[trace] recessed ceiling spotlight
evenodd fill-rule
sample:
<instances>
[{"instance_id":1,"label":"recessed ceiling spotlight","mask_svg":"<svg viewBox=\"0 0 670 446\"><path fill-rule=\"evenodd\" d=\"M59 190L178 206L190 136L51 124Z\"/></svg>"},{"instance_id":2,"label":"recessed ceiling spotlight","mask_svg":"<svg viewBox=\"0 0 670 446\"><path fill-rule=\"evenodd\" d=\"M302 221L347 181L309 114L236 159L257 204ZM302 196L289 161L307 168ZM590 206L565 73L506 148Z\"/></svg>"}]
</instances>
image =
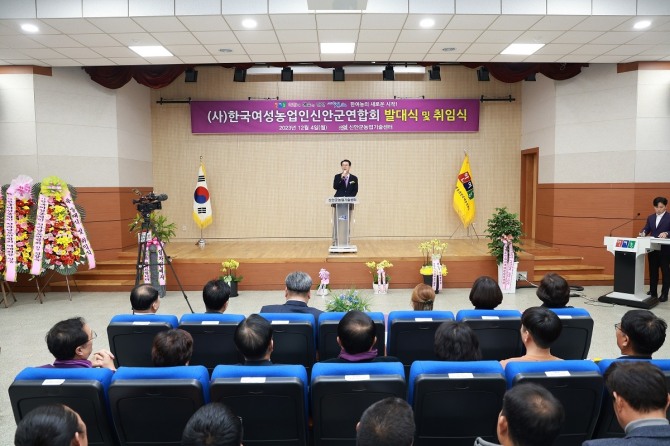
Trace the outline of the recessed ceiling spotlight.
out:
<instances>
[{"instance_id":1,"label":"recessed ceiling spotlight","mask_svg":"<svg viewBox=\"0 0 670 446\"><path fill-rule=\"evenodd\" d=\"M435 22L435 20L431 18L424 18L426 19L422 19L419 24L421 28L430 28L434 26Z\"/></svg>"},{"instance_id":2,"label":"recessed ceiling spotlight","mask_svg":"<svg viewBox=\"0 0 670 446\"><path fill-rule=\"evenodd\" d=\"M245 19L242 21L242 25L243 27L248 29L252 29L257 27L257 21L253 19Z\"/></svg>"},{"instance_id":3,"label":"recessed ceiling spotlight","mask_svg":"<svg viewBox=\"0 0 670 446\"><path fill-rule=\"evenodd\" d=\"M217 51L224 53L232 53L233 51L232 49L228 48L221 48Z\"/></svg>"},{"instance_id":4,"label":"recessed ceiling spotlight","mask_svg":"<svg viewBox=\"0 0 670 446\"><path fill-rule=\"evenodd\" d=\"M167 49L162 46L129 46L130 49L142 57L169 57L174 55L167 50Z\"/></svg>"},{"instance_id":5,"label":"recessed ceiling spotlight","mask_svg":"<svg viewBox=\"0 0 670 446\"><path fill-rule=\"evenodd\" d=\"M355 43L320 43L321 54L353 54L355 50Z\"/></svg>"},{"instance_id":6,"label":"recessed ceiling spotlight","mask_svg":"<svg viewBox=\"0 0 670 446\"><path fill-rule=\"evenodd\" d=\"M516 55L529 55L533 54L545 45L543 44L524 44L516 43L510 45L499 54Z\"/></svg>"},{"instance_id":7,"label":"recessed ceiling spotlight","mask_svg":"<svg viewBox=\"0 0 670 446\"><path fill-rule=\"evenodd\" d=\"M633 27L639 30L648 28L651 24L651 21L647 20L643 20L635 23Z\"/></svg>"},{"instance_id":8,"label":"recessed ceiling spotlight","mask_svg":"<svg viewBox=\"0 0 670 446\"><path fill-rule=\"evenodd\" d=\"M33 33L35 33L39 31L39 29L36 25L32 24L22 24L21 27L22 30L26 32Z\"/></svg>"},{"instance_id":9,"label":"recessed ceiling spotlight","mask_svg":"<svg viewBox=\"0 0 670 446\"><path fill-rule=\"evenodd\" d=\"M446 47L442 48L442 51L445 52L451 52L456 50L456 48L454 47Z\"/></svg>"}]
</instances>

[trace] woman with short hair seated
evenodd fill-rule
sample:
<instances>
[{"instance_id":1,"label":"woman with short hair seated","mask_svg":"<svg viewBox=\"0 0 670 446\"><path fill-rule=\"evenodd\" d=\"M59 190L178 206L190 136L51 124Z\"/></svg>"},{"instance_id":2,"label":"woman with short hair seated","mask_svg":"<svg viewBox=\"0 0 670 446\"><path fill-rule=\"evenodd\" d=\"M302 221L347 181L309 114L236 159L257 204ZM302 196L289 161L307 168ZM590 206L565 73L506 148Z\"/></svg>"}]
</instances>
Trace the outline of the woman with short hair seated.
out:
<instances>
[{"instance_id":1,"label":"woman with short hair seated","mask_svg":"<svg viewBox=\"0 0 670 446\"><path fill-rule=\"evenodd\" d=\"M482 356L479 345L479 341L475 333L465 322L449 321L444 321L437 329L435 333L434 344L435 355L441 360L446 361L474 361L481 360Z\"/></svg>"},{"instance_id":2,"label":"woman with short hair seated","mask_svg":"<svg viewBox=\"0 0 670 446\"><path fill-rule=\"evenodd\" d=\"M152 361L155 367L163 367L182 366L189 365L193 351L193 339L190 333L181 329L170 329L156 334L153 341L152 350Z\"/></svg>"},{"instance_id":3,"label":"woman with short hair seated","mask_svg":"<svg viewBox=\"0 0 670 446\"><path fill-rule=\"evenodd\" d=\"M469 298L470 302L474 305L475 310L492 310L502 303L503 299L503 294L498 284L490 276L480 276L475 281L470 291Z\"/></svg>"}]
</instances>

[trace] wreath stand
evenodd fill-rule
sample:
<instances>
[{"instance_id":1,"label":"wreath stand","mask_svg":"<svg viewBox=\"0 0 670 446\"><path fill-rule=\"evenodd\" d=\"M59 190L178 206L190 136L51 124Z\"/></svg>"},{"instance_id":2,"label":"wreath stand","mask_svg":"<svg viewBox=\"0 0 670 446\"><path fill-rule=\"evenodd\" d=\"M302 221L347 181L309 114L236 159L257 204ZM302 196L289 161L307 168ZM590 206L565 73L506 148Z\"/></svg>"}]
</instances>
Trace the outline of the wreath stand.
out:
<instances>
[{"instance_id":1,"label":"wreath stand","mask_svg":"<svg viewBox=\"0 0 670 446\"><path fill-rule=\"evenodd\" d=\"M4 280L0 282L0 288L2 291L4 307L7 308L12 304L16 302L17 302L17 300L8 282ZM13 302L8 305L7 295L9 294L13 299Z\"/></svg>"},{"instance_id":2,"label":"wreath stand","mask_svg":"<svg viewBox=\"0 0 670 446\"><path fill-rule=\"evenodd\" d=\"M37 296L35 297L36 301L39 297L40 303L43 303L42 295L45 299L47 294L43 291L49 284L55 275L58 274L55 270L51 270L51 275L47 279L41 290L37 281L37 277L35 277L36 282L38 291ZM62 275L65 279L68 292L68 296L70 301L72 301L72 297L71 288L69 280L69 275ZM80 292L76 279L73 276L73 281L76 288L77 292Z\"/></svg>"}]
</instances>

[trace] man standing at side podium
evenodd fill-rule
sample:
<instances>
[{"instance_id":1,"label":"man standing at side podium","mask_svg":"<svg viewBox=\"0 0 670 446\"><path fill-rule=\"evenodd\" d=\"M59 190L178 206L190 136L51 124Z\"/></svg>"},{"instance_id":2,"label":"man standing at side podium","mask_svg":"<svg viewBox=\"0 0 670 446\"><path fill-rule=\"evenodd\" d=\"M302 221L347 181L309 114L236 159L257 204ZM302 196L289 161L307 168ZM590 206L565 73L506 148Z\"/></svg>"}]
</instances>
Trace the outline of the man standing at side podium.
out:
<instances>
[{"instance_id":1,"label":"man standing at side podium","mask_svg":"<svg viewBox=\"0 0 670 446\"><path fill-rule=\"evenodd\" d=\"M662 245L660 250L653 250L648 253L650 292L651 297L657 297L657 289L659 278L659 268L662 273L662 286L659 301L664 302L668 300L668 294L670 287L670 245ZM646 224L640 233L640 237L649 236L657 238L668 238L670 231L670 215L666 212L666 208L668 201L666 197L657 197L652 201L656 212L647 218Z\"/></svg>"},{"instance_id":2,"label":"man standing at side podium","mask_svg":"<svg viewBox=\"0 0 670 446\"><path fill-rule=\"evenodd\" d=\"M333 187L336 191L334 197L356 197L358 190L358 178L354 175L350 173L351 162L347 159L341 161L342 172L335 175L333 183Z\"/></svg>"}]
</instances>

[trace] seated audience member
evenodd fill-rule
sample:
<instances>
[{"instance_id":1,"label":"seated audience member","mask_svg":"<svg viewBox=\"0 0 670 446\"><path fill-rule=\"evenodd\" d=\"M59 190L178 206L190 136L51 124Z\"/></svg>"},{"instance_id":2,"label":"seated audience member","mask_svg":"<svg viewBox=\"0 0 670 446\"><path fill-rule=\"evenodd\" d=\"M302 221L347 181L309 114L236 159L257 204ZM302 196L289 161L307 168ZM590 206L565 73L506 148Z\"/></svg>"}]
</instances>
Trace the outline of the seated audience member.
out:
<instances>
[{"instance_id":1,"label":"seated audience member","mask_svg":"<svg viewBox=\"0 0 670 446\"><path fill-rule=\"evenodd\" d=\"M193 351L193 339L190 333L181 329L171 329L157 333L153 339L152 352L152 361L154 366L159 367L183 366L188 365L191 359Z\"/></svg>"},{"instance_id":2,"label":"seated audience member","mask_svg":"<svg viewBox=\"0 0 670 446\"><path fill-rule=\"evenodd\" d=\"M14 440L14 446L84 446L88 445L86 425L78 414L68 407L60 404L48 404L32 409L17 425Z\"/></svg>"},{"instance_id":3,"label":"seated audience member","mask_svg":"<svg viewBox=\"0 0 670 446\"><path fill-rule=\"evenodd\" d=\"M373 404L364 411L359 422L356 427L357 435L357 446L409 446L413 444L415 429L415 423L412 408L405 400L395 397L388 397Z\"/></svg>"},{"instance_id":4,"label":"seated audience member","mask_svg":"<svg viewBox=\"0 0 670 446\"><path fill-rule=\"evenodd\" d=\"M470 291L469 298L470 301L474 306L476 310L492 310L502 303L503 299L503 294L498 284L490 276L480 276L475 281Z\"/></svg>"},{"instance_id":5,"label":"seated audience member","mask_svg":"<svg viewBox=\"0 0 670 446\"><path fill-rule=\"evenodd\" d=\"M312 284L312 278L305 272L296 271L288 274L285 280L285 295L286 301L284 304L268 305L262 307L259 313L308 313L313 314L316 322L318 322L318 317L324 311L308 306L307 304L311 296L310 291Z\"/></svg>"},{"instance_id":6,"label":"seated audience member","mask_svg":"<svg viewBox=\"0 0 670 446\"><path fill-rule=\"evenodd\" d=\"M667 324L664 320L658 317L652 312L648 310L637 309L626 312L622 318L620 323L615 324L616 340L622 355L620 358L641 359L651 359L653 353L660 349L664 343L666 335Z\"/></svg>"},{"instance_id":7,"label":"seated audience member","mask_svg":"<svg viewBox=\"0 0 670 446\"><path fill-rule=\"evenodd\" d=\"M564 410L561 403L545 387L532 383L524 383L516 385L507 391L503 399L503 406L497 421L497 436L502 446L545 446L552 445L559 434L564 420ZM474 446L493 446L496 444L477 438Z\"/></svg>"},{"instance_id":8,"label":"seated audience member","mask_svg":"<svg viewBox=\"0 0 670 446\"><path fill-rule=\"evenodd\" d=\"M244 365L273 365L270 359L273 348L273 329L270 322L257 314L252 314L239 323L234 334L234 341L238 350L245 360Z\"/></svg>"},{"instance_id":9,"label":"seated audience member","mask_svg":"<svg viewBox=\"0 0 670 446\"><path fill-rule=\"evenodd\" d=\"M159 292L151 284L140 284L133 288L130 295L130 300L133 314L155 314L158 310L160 306L160 299Z\"/></svg>"},{"instance_id":10,"label":"seated audience member","mask_svg":"<svg viewBox=\"0 0 670 446\"><path fill-rule=\"evenodd\" d=\"M432 311L434 302L436 296L435 292L431 286L423 283L419 284L413 289L411 297L411 303L414 311Z\"/></svg>"},{"instance_id":11,"label":"seated audience member","mask_svg":"<svg viewBox=\"0 0 670 446\"><path fill-rule=\"evenodd\" d=\"M521 335L522 341L526 349L526 355L519 357L511 358L501 361L503 369L509 361L543 361L562 360L552 355L550 351L551 346L561 334L562 328L562 323L556 314L552 311L546 308L540 307L532 307L525 310L522 315L521 322Z\"/></svg>"},{"instance_id":12,"label":"seated audience member","mask_svg":"<svg viewBox=\"0 0 670 446\"><path fill-rule=\"evenodd\" d=\"M109 350L100 350L93 355L93 361L88 361L92 351L92 344L97 335L90 327L82 317L75 317L57 323L50 329L45 338L49 350L55 358L55 363L41 366L45 368L90 368L94 367L107 368L112 370L116 370L113 362L114 356Z\"/></svg>"},{"instance_id":13,"label":"seated audience member","mask_svg":"<svg viewBox=\"0 0 670 446\"><path fill-rule=\"evenodd\" d=\"M448 361L476 361L482 359L478 338L472 329L465 322L448 321L444 321L437 329L435 333L434 344L435 355L441 360Z\"/></svg>"},{"instance_id":14,"label":"seated audience member","mask_svg":"<svg viewBox=\"0 0 670 446\"><path fill-rule=\"evenodd\" d=\"M620 425L625 431L625 436L621 438L609 438L584 441L583 446L603 446L630 445L658 446L670 444L670 426L665 414L670 402L667 384L664 374L657 366L645 361L622 361L612 363L606 371L604 376L606 386L611 395L615 414Z\"/></svg>"},{"instance_id":15,"label":"seated audience member","mask_svg":"<svg viewBox=\"0 0 670 446\"><path fill-rule=\"evenodd\" d=\"M218 279L207 282L203 289L203 299L206 309L205 313L224 313L228 307L228 303L231 291L229 286L222 280Z\"/></svg>"},{"instance_id":16,"label":"seated audience member","mask_svg":"<svg viewBox=\"0 0 670 446\"><path fill-rule=\"evenodd\" d=\"M570 288L568 282L561 276L555 273L548 273L543 278L536 292L537 297L543 302L542 307L553 308L572 308L566 304L568 304L570 295Z\"/></svg>"},{"instance_id":17,"label":"seated audience member","mask_svg":"<svg viewBox=\"0 0 670 446\"><path fill-rule=\"evenodd\" d=\"M182 438L181 446L240 446L242 443L243 432L241 419L234 414L226 405L218 402L212 402L198 409L191 417L185 427Z\"/></svg>"},{"instance_id":18,"label":"seated audience member","mask_svg":"<svg viewBox=\"0 0 670 446\"><path fill-rule=\"evenodd\" d=\"M377 339L374 321L366 313L359 311L348 311L338 323L337 334L337 342L341 349L338 358L333 358L323 361L329 363L393 362L397 362L398 358L387 356L378 356L378 352L375 346Z\"/></svg>"}]
</instances>

